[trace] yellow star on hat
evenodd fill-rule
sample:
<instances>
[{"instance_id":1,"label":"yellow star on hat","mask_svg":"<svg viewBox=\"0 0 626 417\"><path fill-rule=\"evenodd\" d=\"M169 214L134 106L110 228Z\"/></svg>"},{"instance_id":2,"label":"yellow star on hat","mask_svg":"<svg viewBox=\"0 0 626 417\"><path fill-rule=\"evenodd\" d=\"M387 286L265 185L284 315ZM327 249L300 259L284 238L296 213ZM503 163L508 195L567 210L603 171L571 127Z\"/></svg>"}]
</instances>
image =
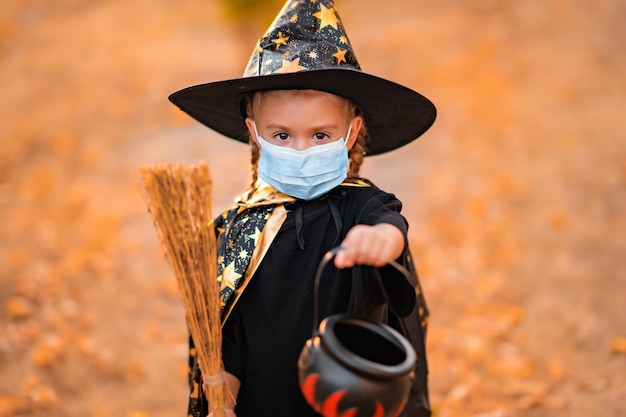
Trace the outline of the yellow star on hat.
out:
<instances>
[{"instance_id":1,"label":"yellow star on hat","mask_svg":"<svg viewBox=\"0 0 626 417\"><path fill-rule=\"evenodd\" d=\"M275 71L273 72L276 73L291 73L306 70L306 67L304 67L299 64L300 58L300 56L292 61L284 60L282 62L282 66Z\"/></svg>"},{"instance_id":2,"label":"yellow star on hat","mask_svg":"<svg viewBox=\"0 0 626 417\"><path fill-rule=\"evenodd\" d=\"M327 26L331 26L335 29L337 29L338 20L335 13L334 7L327 8L322 4L320 4L320 11L312 15L319 19L320 19L320 30Z\"/></svg>"}]
</instances>

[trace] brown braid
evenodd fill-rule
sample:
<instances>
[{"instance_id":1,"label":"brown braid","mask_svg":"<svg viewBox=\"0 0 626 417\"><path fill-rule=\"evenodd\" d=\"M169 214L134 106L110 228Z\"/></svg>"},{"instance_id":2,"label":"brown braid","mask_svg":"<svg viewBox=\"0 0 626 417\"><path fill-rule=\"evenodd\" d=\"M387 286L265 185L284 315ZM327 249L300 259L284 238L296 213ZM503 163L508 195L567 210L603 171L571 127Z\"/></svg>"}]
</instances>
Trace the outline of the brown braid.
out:
<instances>
[{"instance_id":1,"label":"brown braid","mask_svg":"<svg viewBox=\"0 0 626 417\"><path fill-rule=\"evenodd\" d=\"M359 173L363 160L365 152L365 139L367 135L367 129L364 122L358 134L358 137L349 153L350 163L347 178L359 178ZM250 136L249 141L251 145L251 167L252 179L251 186L253 189L258 178L258 162L260 155L260 149ZM261 92L257 92L243 97L243 102L248 116L253 117L254 112L254 108L259 106L262 96ZM358 115L363 116L360 110L351 100L346 99L347 110L351 118Z\"/></svg>"},{"instance_id":2,"label":"brown braid","mask_svg":"<svg viewBox=\"0 0 626 417\"><path fill-rule=\"evenodd\" d=\"M251 146L251 173L252 179L251 184L251 188L254 188L256 183L258 179L258 163L260 155L260 150L257 144L252 138L252 137L248 132L249 138L249 143ZM261 95L257 92L246 96L244 96L242 100L246 110L246 114L251 117L253 117L253 110L259 103Z\"/></svg>"},{"instance_id":3,"label":"brown braid","mask_svg":"<svg viewBox=\"0 0 626 417\"><path fill-rule=\"evenodd\" d=\"M253 189L255 185L258 178L258 162L260 155L260 151L258 145L250 139L251 149L251 169L252 179L251 186Z\"/></svg>"},{"instance_id":4,"label":"brown braid","mask_svg":"<svg viewBox=\"0 0 626 417\"><path fill-rule=\"evenodd\" d=\"M349 152L349 156L350 162L347 178L359 178L359 174L360 168L363 162L365 151L365 139L367 135L367 129L364 122L358 134L357 139Z\"/></svg>"}]
</instances>

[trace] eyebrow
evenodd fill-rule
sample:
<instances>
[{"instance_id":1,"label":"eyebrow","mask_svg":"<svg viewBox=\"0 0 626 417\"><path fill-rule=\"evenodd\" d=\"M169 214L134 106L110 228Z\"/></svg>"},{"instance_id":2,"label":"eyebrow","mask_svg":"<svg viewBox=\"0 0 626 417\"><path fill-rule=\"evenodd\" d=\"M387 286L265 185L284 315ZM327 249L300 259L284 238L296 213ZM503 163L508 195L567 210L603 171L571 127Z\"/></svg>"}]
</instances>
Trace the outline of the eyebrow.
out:
<instances>
[{"instance_id":1,"label":"eyebrow","mask_svg":"<svg viewBox=\"0 0 626 417\"><path fill-rule=\"evenodd\" d=\"M318 126L315 126L311 129L317 131L324 130L329 130L336 129L340 128L335 124L331 123L327 124L323 124ZM283 125L275 123L268 124L265 128L270 129L289 130L289 128Z\"/></svg>"}]
</instances>

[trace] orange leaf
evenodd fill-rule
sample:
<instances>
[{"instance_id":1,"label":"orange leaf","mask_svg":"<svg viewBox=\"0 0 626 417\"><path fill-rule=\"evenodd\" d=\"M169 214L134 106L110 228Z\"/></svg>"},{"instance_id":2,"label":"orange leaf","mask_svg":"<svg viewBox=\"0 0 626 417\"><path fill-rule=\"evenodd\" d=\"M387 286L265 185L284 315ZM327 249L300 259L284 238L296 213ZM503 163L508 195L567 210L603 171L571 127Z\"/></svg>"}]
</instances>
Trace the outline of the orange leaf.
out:
<instances>
[{"instance_id":1,"label":"orange leaf","mask_svg":"<svg viewBox=\"0 0 626 417\"><path fill-rule=\"evenodd\" d=\"M611 341L610 345L610 349L612 353L621 354L626 354L626 337L614 337Z\"/></svg>"}]
</instances>

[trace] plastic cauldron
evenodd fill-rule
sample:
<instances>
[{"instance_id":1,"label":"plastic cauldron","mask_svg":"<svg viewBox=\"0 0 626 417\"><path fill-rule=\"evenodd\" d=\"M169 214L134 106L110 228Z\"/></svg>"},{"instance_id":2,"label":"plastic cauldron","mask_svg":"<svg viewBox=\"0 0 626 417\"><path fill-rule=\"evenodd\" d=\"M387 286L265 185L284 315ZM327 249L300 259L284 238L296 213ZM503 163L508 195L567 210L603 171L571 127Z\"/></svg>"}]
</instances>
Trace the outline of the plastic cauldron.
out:
<instances>
[{"instance_id":1,"label":"plastic cauldron","mask_svg":"<svg viewBox=\"0 0 626 417\"><path fill-rule=\"evenodd\" d=\"M408 340L398 332L387 325L351 315L337 314L325 318L302 349L298 363L300 388L308 404L317 412L326 417L394 417L400 414L406 403L415 374L416 354ZM318 269L315 280L314 329L317 324L317 317L319 278L323 268L338 250L334 249L325 255ZM407 272L399 264L391 263L394 267L405 273Z\"/></svg>"}]
</instances>

